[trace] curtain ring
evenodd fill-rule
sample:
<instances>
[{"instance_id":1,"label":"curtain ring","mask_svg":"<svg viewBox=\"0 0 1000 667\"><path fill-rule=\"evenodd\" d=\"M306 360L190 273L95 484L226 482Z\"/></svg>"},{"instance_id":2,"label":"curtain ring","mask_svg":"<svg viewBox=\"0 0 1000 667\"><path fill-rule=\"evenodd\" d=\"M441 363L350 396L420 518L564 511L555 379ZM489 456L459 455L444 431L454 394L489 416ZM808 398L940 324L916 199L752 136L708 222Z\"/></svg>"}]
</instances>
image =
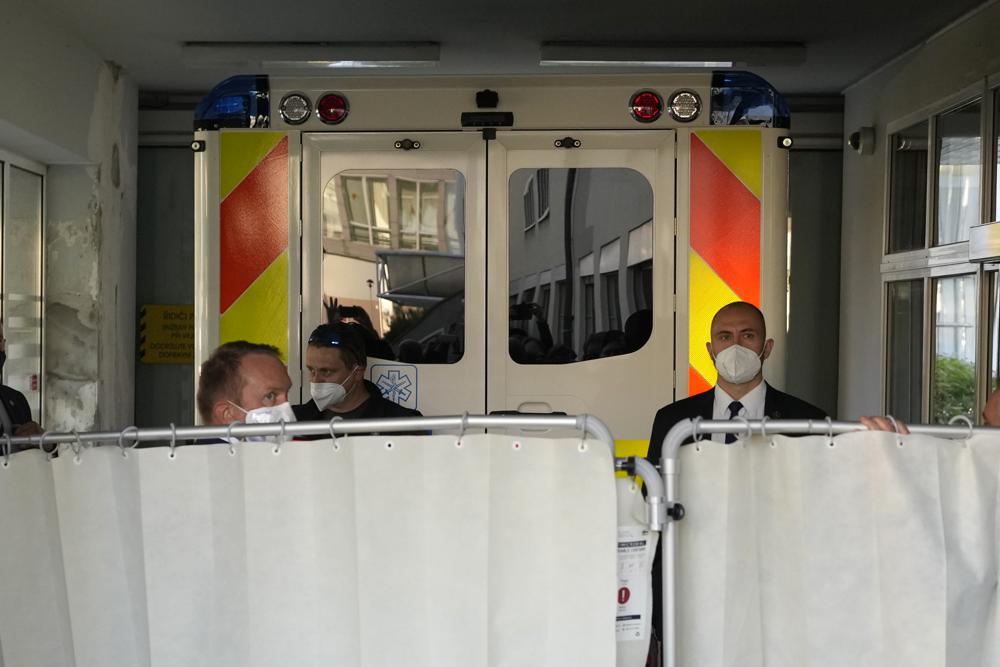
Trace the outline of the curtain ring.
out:
<instances>
[{"instance_id":1,"label":"curtain ring","mask_svg":"<svg viewBox=\"0 0 1000 667\"><path fill-rule=\"evenodd\" d=\"M752 428L750 422L747 418L743 417L737 417L730 421L738 421L744 424L747 430L745 438L749 438L752 437Z\"/></svg>"},{"instance_id":2,"label":"curtain ring","mask_svg":"<svg viewBox=\"0 0 1000 667\"><path fill-rule=\"evenodd\" d=\"M464 411L461 417L459 437L458 436L459 443L463 440L467 427L468 418L469 414L468 411Z\"/></svg>"},{"instance_id":3,"label":"curtain ring","mask_svg":"<svg viewBox=\"0 0 1000 667\"><path fill-rule=\"evenodd\" d=\"M827 435L831 442L834 436L833 431L833 425L831 417L827 416L826 418L827 428Z\"/></svg>"},{"instance_id":4,"label":"curtain ring","mask_svg":"<svg viewBox=\"0 0 1000 667\"><path fill-rule=\"evenodd\" d=\"M238 421L233 421L228 424L227 429L227 439L229 446L230 455L235 456L236 452L234 442L233 444L232 427L241 423Z\"/></svg>"},{"instance_id":5,"label":"curtain ring","mask_svg":"<svg viewBox=\"0 0 1000 667\"><path fill-rule=\"evenodd\" d=\"M968 428L968 432L965 439L967 440L972 438L974 434L974 426L970 418L966 415L960 415L956 415L951 418L948 423L950 425L954 424L960 421L965 423Z\"/></svg>"},{"instance_id":6,"label":"curtain ring","mask_svg":"<svg viewBox=\"0 0 1000 667\"><path fill-rule=\"evenodd\" d=\"M47 460L51 461L55 457L58 450L59 444L58 442L54 442L53 450L49 452L45 450L45 438L46 434L43 432L40 437L39 448L42 452L46 454Z\"/></svg>"},{"instance_id":7,"label":"curtain ring","mask_svg":"<svg viewBox=\"0 0 1000 667\"><path fill-rule=\"evenodd\" d=\"M334 431L335 423L338 421L342 421L344 418L338 415L332 417L329 423L329 430L331 437L334 451L339 451L339 444L337 441L337 437Z\"/></svg>"},{"instance_id":8,"label":"curtain ring","mask_svg":"<svg viewBox=\"0 0 1000 667\"><path fill-rule=\"evenodd\" d=\"M83 447L82 438L75 427L72 431L75 439L75 444L71 442L71 447L74 452L74 462L78 464L81 463L81 454Z\"/></svg>"},{"instance_id":9,"label":"curtain ring","mask_svg":"<svg viewBox=\"0 0 1000 667\"><path fill-rule=\"evenodd\" d=\"M703 439L703 435L699 430L701 421L704 419L699 415L692 419L693 432L692 434L694 442L697 443L701 442Z\"/></svg>"},{"instance_id":10,"label":"curtain ring","mask_svg":"<svg viewBox=\"0 0 1000 667\"><path fill-rule=\"evenodd\" d=\"M768 436L766 429L766 426L769 419L768 415L764 415L760 421L760 425L761 433L762 437L767 438Z\"/></svg>"},{"instance_id":11,"label":"curtain ring","mask_svg":"<svg viewBox=\"0 0 1000 667\"><path fill-rule=\"evenodd\" d=\"M176 428L175 424L171 422L170 424L171 434L171 439L170 443L169 448L168 458L173 459L175 458L176 438Z\"/></svg>"},{"instance_id":12,"label":"curtain ring","mask_svg":"<svg viewBox=\"0 0 1000 667\"><path fill-rule=\"evenodd\" d=\"M139 434L139 429L135 426L127 426L119 433L118 444L123 458L128 458L127 449L124 443L125 436L131 430L135 432L133 444L128 449L132 448L139 443L138 432Z\"/></svg>"},{"instance_id":13,"label":"curtain ring","mask_svg":"<svg viewBox=\"0 0 1000 667\"><path fill-rule=\"evenodd\" d=\"M5 445L3 449L3 461L2 468L9 468L9 460L11 453L12 447L10 434L5 431L4 435L5 441Z\"/></svg>"},{"instance_id":14,"label":"curtain ring","mask_svg":"<svg viewBox=\"0 0 1000 667\"><path fill-rule=\"evenodd\" d=\"M887 419L892 423L893 427L894 430L897 435L899 434L899 428L897 420L891 415L886 415Z\"/></svg>"},{"instance_id":15,"label":"curtain ring","mask_svg":"<svg viewBox=\"0 0 1000 667\"><path fill-rule=\"evenodd\" d=\"M903 445L902 437L900 433L899 426L897 420L891 415L886 415L887 419L892 423L896 436L896 443L898 447L902 447Z\"/></svg>"},{"instance_id":16,"label":"curtain ring","mask_svg":"<svg viewBox=\"0 0 1000 667\"><path fill-rule=\"evenodd\" d=\"M279 438L274 447L273 452L275 455L280 454L281 447L285 442L286 437L285 428L286 421L282 418L279 423L280 423L280 427Z\"/></svg>"}]
</instances>

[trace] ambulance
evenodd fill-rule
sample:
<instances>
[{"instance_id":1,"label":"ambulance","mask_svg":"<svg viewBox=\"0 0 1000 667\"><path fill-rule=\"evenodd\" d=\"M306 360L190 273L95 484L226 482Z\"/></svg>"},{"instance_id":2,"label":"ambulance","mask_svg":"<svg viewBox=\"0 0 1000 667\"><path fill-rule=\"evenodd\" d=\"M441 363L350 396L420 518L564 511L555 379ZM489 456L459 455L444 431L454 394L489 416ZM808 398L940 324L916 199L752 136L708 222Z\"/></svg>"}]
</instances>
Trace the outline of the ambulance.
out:
<instances>
[{"instance_id":1,"label":"ambulance","mask_svg":"<svg viewBox=\"0 0 1000 667\"><path fill-rule=\"evenodd\" d=\"M790 115L785 101L768 83L753 74L731 70L667 74L595 76L426 77L321 77L237 76L220 83L197 107L193 147L196 169L196 364L200 364L220 342L242 339L273 344L285 355L293 382L292 401L309 399L303 351L310 331L319 323L339 319L359 322L370 335L367 377L390 399L428 415L504 412L594 414L604 420L619 441L621 454L643 453L655 410L667 403L713 386L716 373L705 346L713 312L730 301L745 300L762 307L778 352L765 365L767 377L780 385L784 375L788 234L786 209Z\"/></svg>"}]
</instances>

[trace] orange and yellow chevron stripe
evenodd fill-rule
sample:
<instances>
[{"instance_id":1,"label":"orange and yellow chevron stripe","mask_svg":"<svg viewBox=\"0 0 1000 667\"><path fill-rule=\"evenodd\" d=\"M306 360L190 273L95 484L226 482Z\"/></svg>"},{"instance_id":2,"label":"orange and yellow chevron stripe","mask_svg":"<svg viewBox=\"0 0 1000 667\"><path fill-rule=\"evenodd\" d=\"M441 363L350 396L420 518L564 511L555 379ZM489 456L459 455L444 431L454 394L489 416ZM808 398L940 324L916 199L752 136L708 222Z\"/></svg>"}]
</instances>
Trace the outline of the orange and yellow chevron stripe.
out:
<instances>
[{"instance_id":1,"label":"orange and yellow chevron stripe","mask_svg":"<svg viewBox=\"0 0 1000 667\"><path fill-rule=\"evenodd\" d=\"M761 134L755 130L700 130L691 136L691 195L689 269L689 396L705 391L716 383L716 370L704 343L709 340L711 320L720 307L739 299L760 306L761 244L761 192L762 170Z\"/></svg>"},{"instance_id":2,"label":"orange and yellow chevron stripe","mask_svg":"<svg viewBox=\"0 0 1000 667\"><path fill-rule=\"evenodd\" d=\"M288 229L289 202L288 179L288 138L283 132L222 132L220 138L220 343L241 339L276 345L287 360L288 304Z\"/></svg>"}]
</instances>

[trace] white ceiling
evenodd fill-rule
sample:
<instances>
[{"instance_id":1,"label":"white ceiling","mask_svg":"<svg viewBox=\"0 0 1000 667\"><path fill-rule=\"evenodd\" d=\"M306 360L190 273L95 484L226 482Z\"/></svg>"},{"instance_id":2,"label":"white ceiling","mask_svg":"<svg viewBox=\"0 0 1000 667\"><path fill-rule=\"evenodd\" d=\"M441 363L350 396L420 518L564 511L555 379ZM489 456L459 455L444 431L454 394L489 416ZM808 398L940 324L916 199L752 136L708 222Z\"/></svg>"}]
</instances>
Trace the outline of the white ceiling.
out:
<instances>
[{"instance_id":1,"label":"white ceiling","mask_svg":"<svg viewBox=\"0 0 1000 667\"><path fill-rule=\"evenodd\" d=\"M421 74L510 74L539 72L539 44L548 41L691 43L729 44L774 42L797 43L805 47L805 61L796 65L749 64L746 68L760 74L785 94L835 94L981 4L981 0L839 0L718 0L691 2L656 0L582 3L568 0L494 2L446 0L345 2L336 0L294 0L284 3L238 0L36 0L44 8L106 58L123 65L144 91L195 92L207 90L225 77L239 72L224 68L193 67L182 62L182 43L191 41L234 42L282 42L433 41L441 44L440 65L418 70Z\"/></svg>"}]
</instances>

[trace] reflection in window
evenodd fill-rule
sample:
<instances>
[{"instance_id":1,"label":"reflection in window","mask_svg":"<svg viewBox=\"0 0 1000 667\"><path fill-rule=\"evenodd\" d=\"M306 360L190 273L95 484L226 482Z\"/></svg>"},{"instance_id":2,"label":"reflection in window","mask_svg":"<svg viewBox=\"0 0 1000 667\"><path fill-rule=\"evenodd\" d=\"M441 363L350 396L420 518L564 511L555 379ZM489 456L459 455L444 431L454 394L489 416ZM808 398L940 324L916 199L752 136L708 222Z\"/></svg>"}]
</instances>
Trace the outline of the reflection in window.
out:
<instances>
[{"instance_id":1,"label":"reflection in window","mask_svg":"<svg viewBox=\"0 0 1000 667\"><path fill-rule=\"evenodd\" d=\"M923 319L924 287L923 279L888 282L887 304L888 328L888 413L905 421L918 422L922 420L921 408Z\"/></svg>"},{"instance_id":2,"label":"reflection in window","mask_svg":"<svg viewBox=\"0 0 1000 667\"><path fill-rule=\"evenodd\" d=\"M607 315L607 325L609 330L618 330L622 329L618 281L618 272L606 273L602 275L602 296L604 300L604 308Z\"/></svg>"},{"instance_id":3,"label":"reflection in window","mask_svg":"<svg viewBox=\"0 0 1000 667\"><path fill-rule=\"evenodd\" d=\"M937 244L941 245L968 240L970 227L980 221L980 180L981 168L980 145L980 102L976 101L952 112L941 115L937 122L937 144L936 149L937 171Z\"/></svg>"},{"instance_id":4,"label":"reflection in window","mask_svg":"<svg viewBox=\"0 0 1000 667\"><path fill-rule=\"evenodd\" d=\"M464 346L465 179L455 170L347 170L328 180L323 193L323 286L327 320L346 319L360 322L368 331L370 356L413 363L453 363L462 357Z\"/></svg>"},{"instance_id":5,"label":"reflection in window","mask_svg":"<svg viewBox=\"0 0 1000 667\"><path fill-rule=\"evenodd\" d=\"M935 313L933 385L931 395L931 423L947 423L952 416L964 415L974 419L975 409L976 315L976 279L974 275L939 278L934 281Z\"/></svg>"},{"instance_id":6,"label":"reflection in window","mask_svg":"<svg viewBox=\"0 0 1000 667\"><path fill-rule=\"evenodd\" d=\"M509 321L511 357L518 363L568 363L632 352L642 347L652 331L652 190L643 175L623 168L519 169L511 175L508 188L510 297L521 306L530 298L533 305L531 320L524 320L526 310L512 308ZM534 286L528 295L525 286Z\"/></svg>"},{"instance_id":7,"label":"reflection in window","mask_svg":"<svg viewBox=\"0 0 1000 667\"><path fill-rule=\"evenodd\" d=\"M926 213L928 121L923 121L889 137L892 149L890 196L890 212L888 242L888 252L892 253L923 248L925 244Z\"/></svg>"}]
</instances>

